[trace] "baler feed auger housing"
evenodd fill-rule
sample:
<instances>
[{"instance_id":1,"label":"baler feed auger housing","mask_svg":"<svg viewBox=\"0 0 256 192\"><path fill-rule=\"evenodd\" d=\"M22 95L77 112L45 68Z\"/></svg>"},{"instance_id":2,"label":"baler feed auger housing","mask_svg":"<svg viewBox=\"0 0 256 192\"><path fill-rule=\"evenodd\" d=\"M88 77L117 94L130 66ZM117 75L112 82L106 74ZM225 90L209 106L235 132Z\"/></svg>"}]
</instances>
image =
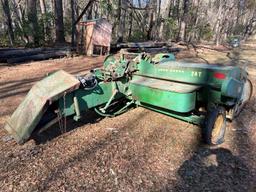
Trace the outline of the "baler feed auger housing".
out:
<instances>
[{"instance_id":1,"label":"baler feed auger housing","mask_svg":"<svg viewBox=\"0 0 256 192\"><path fill-rule=\"evenodd\" d=\"M191 63L187 63L176 61L173 54L158 54L153 57L147 54L142 53L137 55L134 59L127 59L123 53L118 60L113 56L108 56L105 60L102 68L93 69L87 76L76 78L69 74L63 71L56 72L48 76L34 85L26 97L7 122L5 128L15 139L18 143L22 143L26 141L37 126L43 116L53 104L56 109L63 117L74 116L74 120L79 120L83 112L93 109L100 115L105 116L114 116L122 113L128 110L131 105L135 106L139 106L183 120L192 123L197 124L202 126L204 140L209 144L218 144L223 143L227 117L231 119L238 115L244 105L250 98L252 91L252 87L246 71L236 66L226 66Z\"/></svg>"}]
</instances>

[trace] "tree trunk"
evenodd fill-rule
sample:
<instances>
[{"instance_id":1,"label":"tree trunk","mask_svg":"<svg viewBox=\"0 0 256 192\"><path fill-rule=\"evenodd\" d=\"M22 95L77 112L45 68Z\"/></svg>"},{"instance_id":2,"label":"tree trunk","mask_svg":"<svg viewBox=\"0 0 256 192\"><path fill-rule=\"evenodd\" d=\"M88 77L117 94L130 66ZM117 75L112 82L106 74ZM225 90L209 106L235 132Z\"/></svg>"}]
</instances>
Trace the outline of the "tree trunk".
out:
<instances>
[{"instance_id":1,"label":"tree trunk","mask_svg":"<svg viewBox=\"0 0 256 192\"><path fill-rule=\"evenodd\" d=\"M180 16L180 0L175 0L176 9L173 9L173 13L172 13L175 19L175 15L177 19L178 26L182 26L181 25L180 19L181 21ZM179 30L176 34L176 41L179 41L180 37L179 38L180 34L180 28Z\"/></svg>"},{"instance_id":2,"label":"tree trunk","mask_svg":"<svg viewBox=\"0 0 256 192\"><path fill-rule=\"evenodd\" d=\"M133 13L131 10L129 17L130 21L129 22L129 26L128 39L130 39L132 34L133 22Z\"/></svg>"},{"instance_id":3,"label":"tree trunk","mask_svg":"<svg viewBox=\"0 0 256 192\"><path fill-rule=\"evenodd\" d=\"M58 43L65 43L64 29L63 14L63 9L62 0L57 0L53 1L55 2L55 26L56 34L56 38L55 42Z\"/></svg>"},{"instance_id":4,"label":"tree trunk","mask_svg":"<svg viewBox=\"0 0 256 192\"><path fill-rule=\"evenodd\" d=\"M118 43L123 42L124 38L125 30L125 26L126 14L127 4L125 0L119 0L119 22L118 35L118 39L117 41Z\"/></svg>"},{"instance_id":5,"label":"tree trunk","mask_svg":"<svg viewBox=\"0 0 256 192\"><path fill-rule=\"evenodd\" d=\"M39 46L39 38L40 38L38 29L38 25L37 10L37 1L33 0L28 0L27 9L28 20L30 28L32 32L32 37L30 37L30 38L34 44L34 46Z\"/></svg>"},{"instance_id":6,"label":"tree trunk","mask_svg":"<svg viewBox=\"0 0 256 192\"><path fill-rule=\"evenodd\" d=\"M215 41L215 44L218 46L220 43L221 36L220 31L221 27L220 24L221 26L222 11L222 6L220 3L219 6L217 15L217 19L214 29L215 27L214 35L215 33L215 39L214 37Z\"/></svg>"},{"instance_id":7,"label":"tree trunk","mask_svg":"<svg viewBox=\"0 0 256 192\"><path fill-rule=\"evenodd\" d=\"M153 29L155 24L157 9L157 2L154 0L150 0L149 2L149 6L150 12L149 10L148 26L149 26L147 30L147 40L152 40L154 35L152 34L154 34L154 30Z\"/></svg>"},{"instance_id":8,"label":"tree trunk","mask_svg":"<svg viewBox=\"0 0 256 192\"><path fill-rule=\"evenodd\" d=\"M6 19L6 24L8 28L8 32L10 43L13 47L14 39L14 35L12 23L12 20L10 12L9 1L7 0L1 0L2 5L4 14L4 18Z\"/></svg>"},{"instance_id":9,"label":"tree trunk","mask_svg":"<svg viewBox=\"0 0 256 192\"><path fill-rule=\"evenodd\" d=\"M194 0L192 1L192 5L193 7L191 8L195 10L194 14L194 18L191 20L190 21L190 25L192 25L190 34L188 36L190 37L187 37L188 41L191 42L197 39L197 35L198 23L199 17L198 19L199 9L200 0Z\"/></svg>"},{"instance_id":10,"label":"tree trunk","mask_svg":"<svg viewBox=\"0 0 256 192\"><path fill-rule=\"evenodd\" d=\"M69 11L68 6L70 1L68 0L63 0L63 18L66 18L71 15L68 14Z\"/></svg>"},{"instance_id":11,"label":"tree trunk","mask_svg":"<svg viewBox=\"0 0 256 192\"><path fill-rule=\"evenodd\" d=\"M87 19L90 20L93 18L93 4L88 8Z\"/></svg>"},{"instance_id":12,"label":"tree trunk","mask_svg":"<svg viewBox=\"0 0 256 192\"><path fill-rule=\"evenodd\" d=\"M42 17L44 18L46 13L46 7L45 0L40 0L40 6ZM43 40L45 40L45 35L47 34L47 30L48 26L47 28L48 24L44 22L46 21L44 20L43 21L43 25L42 23L43 27Z\"/></svg>"},{"instance_id":13,"label":"tree trunk","mask_svg":"<svg viewBox=\"0 0 256 192\"><path fill-rule=\"evenodd\" d=\"M253 35L253 30L254 32L256 24L256 20L255 17L256 19L256 14L253 15L253 16L249 21L245 28L243 36L246 41L250 35Z\"/></svg>"},{"instance_id":14,"label":"tree trunk","mask_svg":"<svg viewBox=\"0 0 256 192\"><path fill-rule=\"evenodd\" d=\"M40 0L40 5L41 13L44 14L46 13L46 7L45 0Z\"/></svg>"},{"instance_id":15,"label":"tree trunk","mask_svg":"<svg viewBox=\"0 0 256 192\"><path fill-rule=\"evenodd\" d=\"M188 0L184 0L183 9L183 14L181 18L180 29L180 33L179 33L180 35L179 36L181 41L186 41L186 25L188 20L187 16L188 18L189 7L190 1Z\"/></svg>"},{"instance_id":16,"label":"tree trunk","mask_svg":"<svg viewBox=\"0 0 256 192\"><path fill-rule=\"evenodd\" d=\"M27 43L25 44L29 43L29 40L27 35L23 28L22 23L23 23L22 20L22 13L19 1L17 0L12 0L12 2L14 13L16 17L15 23L16 27L20 29L22 31L22 35L20 37L24 43Z\"/></svg>"},{"instance_id":17,"label":"tree trunk","mask_svg":"<svg viewBox=\"0 0 256 192\"><path fill-rule=\"evenodd\" d=\"M76 19L76 4L77 6L76 0L70 0L71 9L72 25L72 34L71 41L72 47L75 47L76 41L76 27L75 23Z\"/></svg>"},{"instance_id":18,"label":"tree trunk","mask_svg":"<svg viewBox=\"0 0 256 192\"><path fill-rule=\"evenodd\" d=\"M54 1L56 0L50 0L49 7L52 13L56 11L53 11L56 9L54 8L55 6L55 2Z\"/></svg>"},{"instance_id":19,"label":"tree trunk","mask_svg":"<svg viewBox=\"0 0 256 192\"><path fill-rule=\"evenodd\" d=\"M138 0L138 5L140 9L141 7L141 0Z\"/></svg>"},{"instance_id":20,"label":"tree trunk","mask_svg":"<svg viewBox=\"0 0 256 192\"><path fill-rule=\"evenodd\" d=\"M161 22L159 32L159 36L162 41L165 37L164 36L164 27L165 21L169 16L170 9L171 5L171 1L170 0L166 2L162 2L161 5Z\"/></svg>"},{"instance_id":21,"label":"tree trunk","mask_svg":"<svg viewBox=\"0 0 256 192\"><path fill-rule=\"evenodd\" d=\"M79 22L87 11L87 9L88 11L90 7L91 8L93 4L95 1L96 0L89 0L89 1L81 13L76 20L75 25L79 23ZM78 9L77 12L78 14ZM88 19L88 16L87 17Z\"/></svg>"}]
</instances>

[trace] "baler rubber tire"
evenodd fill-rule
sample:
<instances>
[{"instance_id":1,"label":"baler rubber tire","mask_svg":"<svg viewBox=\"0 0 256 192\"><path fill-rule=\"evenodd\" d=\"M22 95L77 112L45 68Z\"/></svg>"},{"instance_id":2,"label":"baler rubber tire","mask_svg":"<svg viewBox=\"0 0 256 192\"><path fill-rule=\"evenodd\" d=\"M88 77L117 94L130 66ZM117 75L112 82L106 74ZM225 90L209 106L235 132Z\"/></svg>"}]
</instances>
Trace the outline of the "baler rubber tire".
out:
<instances>
[{"instance_id":1,"label":"baler rubber tire","mask_svg":"<svg viewBox=\"0 0 256 192\"><path fill-rule=\"evenodd\" d=\"M202 134L204 142L209 145L218 145L223 143L224 141L225 134L226 130L226 111L224 107L222 107L218 106L209 111L206 117L205 123L202 132ZM217 133L214 137L213 135L216 130L217 128Z\"/></svg>"}]
</instances>

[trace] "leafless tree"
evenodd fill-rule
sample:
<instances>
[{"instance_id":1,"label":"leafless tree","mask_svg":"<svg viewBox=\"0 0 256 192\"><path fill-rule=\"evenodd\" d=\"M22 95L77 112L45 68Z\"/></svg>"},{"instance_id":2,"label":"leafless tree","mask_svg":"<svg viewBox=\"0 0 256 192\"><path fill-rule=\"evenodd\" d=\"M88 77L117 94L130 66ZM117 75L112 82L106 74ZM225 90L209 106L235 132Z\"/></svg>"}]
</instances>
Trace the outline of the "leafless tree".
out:
<instances>
[{"instance_id":1,"label":"leafless tree","mask_svg":"<svg viewBox=\"0 0 256 192\"><path fill-rule=\"evenodd\" d=\"M40 38L38 30L38 25L37 8L37 1L33 0L28 0L27 5L27 13L29 24L31 31L32 36L29 36L31 42L33 42L35 46L38 46L39 44L39 38Z\"/></svg>"},{"instance_id":2,"label":"leafless tree","mask_svg":"<svg viewBox=\"0 0 256 192\"><path fill-rule=\"evenodd\" d=\"M5 20L8 30L8 32L10 43L12 46L14 42L14 33L12 24L12 20L10 10L9 1L7 0L1 0L1 5L2 3L3 11L5 16Z\"/></svg>"},{"instance_id":3,"label":"leafless tree","mask_svg":"<svg viewBox=\"0 0 256 192\"><path fill-rule=\"evenodd\" d=\"M54 3L55 11L55 17L56 33L56 43L64 43L65 41L64 30L63 13L63 4L62 0L54 0L55 4Z\"/></svg>"},{"instance_id":4,"label":"leafless tree","mask_svg":"<svg viewBox=\"0 0 256 192\"><path fill-rule=\"evenodd\" d=\"M228 40L236 36L246 39L256 33L256 0L135 0L47 0L1 0L2 9L0 25L5 27L0 28L0 33L5 35L9 40L10 45L16 42L28 43L34 45L50 42L55 39L55 43L62 43L66 40L71 42L74 47L76 40L76 28L78 23L82 18L87 19L107 18L112 25L112 38L113 42L134 41L157 40L163 41L170 40L197 42L202 40L206 40L218 44L224 43Z\"/></svg>"}]
</instances>

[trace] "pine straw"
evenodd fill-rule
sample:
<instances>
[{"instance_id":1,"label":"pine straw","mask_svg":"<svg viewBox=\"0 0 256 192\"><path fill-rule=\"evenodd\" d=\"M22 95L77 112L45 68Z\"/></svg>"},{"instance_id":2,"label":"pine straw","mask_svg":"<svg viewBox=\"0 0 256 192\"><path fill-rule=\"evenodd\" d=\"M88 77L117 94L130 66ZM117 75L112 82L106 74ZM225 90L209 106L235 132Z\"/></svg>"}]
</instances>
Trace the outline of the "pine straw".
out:
<instances>
[{"instance_id":1,"label":"pine straw","mask_svg":"<svg viewBox=\"0 0 256 192\"><path fill-rule=\"evenodd\" d=\"M256 96L254 92L253 98L248 104L237 119L232 124L228 123L226 142L220 146L211 148L201 144L199 127L141 108L137 108L115 118L100 118L92 112L85 114L81 122L76 123L69 118L68 123L68 132L61 135L57 126L45 133L35 140L31 140L22 146L17 145L14 141L6 141L6 132L2 129L4 121L15 109L33 83L39 79L47 72L61 68L74 73L82 73L102 62L103 58L70 58L44 62L37 62L32 64L0 68L1 77L0 81L1 89L6 91L1 92L0 137L0 191L161 191L255 191L256 175L256 142L256 123L255 119L256 103ZM256 74L251 74L252 81L256 91ZM200 53L207 59L207 52ZM218 59L218 52L215 51L215 58Z\"/></svg>"}]
</instances>

